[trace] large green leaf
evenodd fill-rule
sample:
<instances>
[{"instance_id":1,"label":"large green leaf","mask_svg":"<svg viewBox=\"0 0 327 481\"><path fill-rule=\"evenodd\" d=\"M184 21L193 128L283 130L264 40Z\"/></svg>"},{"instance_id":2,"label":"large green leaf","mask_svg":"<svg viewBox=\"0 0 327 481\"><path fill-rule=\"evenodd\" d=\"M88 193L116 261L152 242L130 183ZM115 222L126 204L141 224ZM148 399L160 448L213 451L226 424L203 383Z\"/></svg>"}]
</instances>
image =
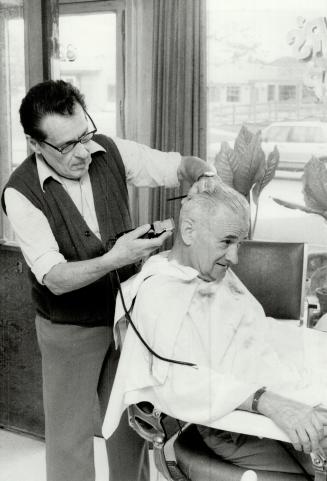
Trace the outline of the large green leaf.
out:
<instances>
[{"instance_id":1,"label":"large green leaf","mask_svg":"<svg viewBox=\"0 0 327 481\"><path fill-rule=\"evenodd\" d=\"M240 131L234 145L234 150L237 155L239 160L237 168L234 174L234 188L246 196L248 196L253 184L264 175L265 167L265 156L261 146L261 135L260 131L253 135L247 128L243 126Z\"/></svg>"},{"instance_id":2,"label":"large green leaf","mask_svg":"<svg viewBox=\"0 0 327 481\"><path fill-rule=\"evenodd\" d=\"M306 206L291 202L287 201L277 198L273 198L274 201L278 204L285 207L290 208L288 209L300 210L308 213L320 215L326 219L327 219L327 213L326 211L318 210L313 209Z\"/></svg>"},{"instance_id":3,"label":"large green leaf","mask_svg":"<svg viewBox=\"0 0 327 481\"><path fill-rule=\"evenodd\" d=\"M233 173L231 165L230 159L233 153L233 150L226 141L222 142L220 150L216 156L214 164L218 174L223 181L229 186L233 187Z\"/></svg>"},{"instance_id":4,"label":"large green leaf","mask_svg":"<svg viewBox=\"0 0 327 481\"><path fill-rule=\"evenodd\" d=\"M304 199L306 206L314 210L323 211L327 210L327 172L326 167L324 161L319 159L313 156L307 163L304 168L303 183L303 189Z\"/></svg>"},{"instance_id":5,"label":"large green leaf","mask_svg":"<svg viewBox=\"0 0 327 481\"><path fill-rule=\"evenodd\" d=\"M274 176L279 163L279 159L280 157L279 152L276 146L275 146L273 151L268 154L265 170L262 177L258 179L253 188L252 193L252 197L253 201L257 206L259 198L262 191L268 184L272 180Z\"/></svg>"}]
</instances>

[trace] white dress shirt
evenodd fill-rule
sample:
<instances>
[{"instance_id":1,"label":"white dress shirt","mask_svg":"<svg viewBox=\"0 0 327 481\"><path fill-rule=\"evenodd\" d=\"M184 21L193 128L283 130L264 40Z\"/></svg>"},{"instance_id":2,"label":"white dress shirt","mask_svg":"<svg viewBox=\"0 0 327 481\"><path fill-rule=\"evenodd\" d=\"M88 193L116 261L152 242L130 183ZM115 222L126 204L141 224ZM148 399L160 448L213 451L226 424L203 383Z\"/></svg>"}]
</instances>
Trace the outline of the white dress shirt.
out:
<instances>
[{"instance_id":1,"label":"white dress shirt","mask_svg":"<svg viewBox=\"0 0 327 481\"><path fill-rule=\"evenodd\" d=\"M5 192L5 200L8 217L16 236L17 241L27 263L40 283L53 266L59 263L67 262L60 251L49 224L43 212L37 208L23 195L14 188L7 188ZM174 187L178 186L177 170L181 160L181 154L173 152L167 153L152 149L147 146L123 139L115 138L114 141L121 155L125 168L127 182L138 187L155 187L159 186ZM92 188L88 172L78 181L70 180L60 176L44 162L42 155L36 155L37 170L42 188L45 180L50 176L60 182L70 196L91 230L100 238L99 228L95 211ZM92 155L98 151L106 151L97 143L91 140L89 150Z\"/></svg>"}]
</instances>

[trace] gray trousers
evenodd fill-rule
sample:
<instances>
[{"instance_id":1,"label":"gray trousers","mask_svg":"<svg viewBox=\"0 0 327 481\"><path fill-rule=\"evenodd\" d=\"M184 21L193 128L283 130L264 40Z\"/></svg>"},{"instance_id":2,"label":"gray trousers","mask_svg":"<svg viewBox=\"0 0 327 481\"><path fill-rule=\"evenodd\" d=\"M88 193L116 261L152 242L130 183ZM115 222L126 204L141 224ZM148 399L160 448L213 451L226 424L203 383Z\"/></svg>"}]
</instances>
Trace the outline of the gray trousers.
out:
<instances>
[{"instance_id":1,"label":"gray trousers","mask_svg":"<svg viewBox=\"0 0 327 481\"><path fill-rule=\"evenodd\" d=\"M202 426L197 427L205 443L211 449L222 459L242 468L251 469L257 472L259 481L276 479L282 481L304 481L306 480L302 467L309 475L314 476L314 472L310 456L307 454L299 452L293 449L291 444L285 443L280 443L271 439L263 439L247 435L228 432ZM271 475L276 473L276 478ZM270 472L264 475L263 472Z\"/></svg>"},{"instance_id":2,"label":"gray trousers","mask_svg":"<svg viewBox=\"0 0 327 481\"><path fill-rule=\"evenodd\" d=\"M43 397L45 416L46 455L47 481L94 481L95 477L93 442L95 426L94 417L97 394L99 399L101 418L105 413L109 396L117 366L119 355L114 347L112 329L108 327L87 328L76 326L53 323L37 315L36 320L37 335L42 357ZM143 441L128 425L126 414L116 431L106 444L108 457L110 481L149 481L149 467L147 446Z\"/></svg>"}]
</instances>

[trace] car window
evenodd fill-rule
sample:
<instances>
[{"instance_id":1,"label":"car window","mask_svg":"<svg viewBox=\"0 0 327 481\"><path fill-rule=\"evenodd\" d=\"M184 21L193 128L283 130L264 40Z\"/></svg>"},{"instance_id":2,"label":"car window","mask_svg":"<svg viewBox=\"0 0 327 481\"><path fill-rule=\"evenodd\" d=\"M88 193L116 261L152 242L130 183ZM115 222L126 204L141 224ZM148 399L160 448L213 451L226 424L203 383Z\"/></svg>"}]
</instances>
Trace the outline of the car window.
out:
<instances>
[{"instance_id":1,"label":"car window","mask_svg":"<svg viewBox=\"0 0 327 481\"><path fill-rule=\"evenodd\" d=\"M285 142L287 141L290 129L290 126L270 126L263 134L263 141L274 142L278 141L281 142Z\"/></svg>"},{"instance_id":2,"label":"car window","mask_svg":"<svg viewBox=\"0 0 327 481\"><path fill-rule=\"evenodd\" d=\"M307 143L322 142L326 142L326 138L324 138L323 131L321 127L317 126L296 126L292 127L288 141L293 142L302 142Z\"/></svg>"}]
</instances>

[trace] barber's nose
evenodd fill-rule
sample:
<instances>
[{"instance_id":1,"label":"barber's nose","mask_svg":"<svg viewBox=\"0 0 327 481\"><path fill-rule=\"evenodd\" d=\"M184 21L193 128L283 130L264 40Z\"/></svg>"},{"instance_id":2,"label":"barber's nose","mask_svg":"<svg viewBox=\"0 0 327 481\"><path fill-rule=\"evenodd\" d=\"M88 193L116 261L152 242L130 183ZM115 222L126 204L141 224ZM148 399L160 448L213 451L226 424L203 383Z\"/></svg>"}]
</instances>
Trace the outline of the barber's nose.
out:
<instances>
[{"instance_id":1,"label":"barber's nose","mask_svg":"<svg viewBox=\"0 0 327 481\"><path fill-rule=\"evenodd\" d=\"M228 250L225 256L226 260L230 262L231 264L236 265L238 262L238 245L236 244L231 244L228 248Z\"/></svg>"},{"instance_id":2,"label":"barber's nose","mask_svg":"<svg viewBox=\"0 0 327 481\"><path fill-rule=\"evenodd\" d=\"M87 146L87 144L83 144L79 142L75 147L75 153L74 151L75 156L81 158L85 159L89 154L89 152L86 146Z\"/></svg>"}]
</instances>

